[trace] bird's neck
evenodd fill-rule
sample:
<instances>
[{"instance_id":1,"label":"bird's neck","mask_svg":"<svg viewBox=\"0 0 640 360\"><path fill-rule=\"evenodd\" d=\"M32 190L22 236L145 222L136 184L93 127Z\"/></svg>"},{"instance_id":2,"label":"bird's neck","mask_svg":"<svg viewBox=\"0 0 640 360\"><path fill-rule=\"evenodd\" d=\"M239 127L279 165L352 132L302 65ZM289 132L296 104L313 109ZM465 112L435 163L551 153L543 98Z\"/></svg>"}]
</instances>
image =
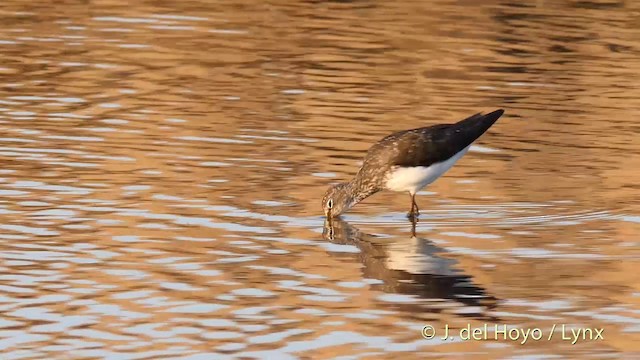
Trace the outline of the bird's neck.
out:
<instances>
[{"instance_id":1,"label":"bird's neck","mask_svg":"<svg viewBox=\"0 0 640 360\"><path fill-rule=\"evenodd\" d=\"M365 177L358 173L351 181L347 183L345 190L349 193L354 202L354 205L375 193L379 191L378 187L374 182L368 181Z\"/></svg>"}]
</instances>

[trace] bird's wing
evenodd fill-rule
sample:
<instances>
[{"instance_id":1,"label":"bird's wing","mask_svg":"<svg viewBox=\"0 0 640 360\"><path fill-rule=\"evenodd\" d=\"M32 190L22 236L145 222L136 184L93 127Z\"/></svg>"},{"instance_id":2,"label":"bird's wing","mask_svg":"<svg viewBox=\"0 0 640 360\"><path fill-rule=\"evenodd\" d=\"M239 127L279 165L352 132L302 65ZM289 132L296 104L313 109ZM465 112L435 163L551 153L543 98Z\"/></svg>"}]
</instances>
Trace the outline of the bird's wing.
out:
<instances>
[{"instance_id":1,"label":"bird's wing","mask_svg":"<svg viewBox=\"0 0 640 360\"><path fill-rule=\"evenodd\" d=\"M476 114L453 124L445 124L404 131L390 136L388 141L394 141L396 150L392 160L393 165L406 167L423 166L429 166L436 163L445 161L470 145L491 127L503 113L503 110L497 110L486 115Z\"/></svg>"}]
</instances>

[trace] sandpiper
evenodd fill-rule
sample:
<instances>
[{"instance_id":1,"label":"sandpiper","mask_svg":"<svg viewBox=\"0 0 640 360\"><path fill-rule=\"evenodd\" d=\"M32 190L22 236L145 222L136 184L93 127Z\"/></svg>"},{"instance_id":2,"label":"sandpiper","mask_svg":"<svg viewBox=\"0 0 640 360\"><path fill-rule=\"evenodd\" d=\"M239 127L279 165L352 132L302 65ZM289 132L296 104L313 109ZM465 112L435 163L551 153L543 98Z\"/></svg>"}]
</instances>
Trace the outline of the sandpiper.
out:
<instances>
[{"instance_id":1,"label":"sandpiper","mask_svg":"<svg viewBox=\"0 0 640 360\"><path fill-rule=\"evenodd\" d=\"M479 113L453 124L441 124L393 133L371 146L366 155L359 171L351 181L331 186L323 197L322 204L325 216L330 218L339 216L364 199L382 190L389 190L399 192L408 192L411 197L411 209L407 216L414 218L419 215L419 209L415 200L416 193L429 184L433 182L453 166L469 149L472 143L488 130L505 111L500 109L484 115Z\"/></svg>"}]
</instances>

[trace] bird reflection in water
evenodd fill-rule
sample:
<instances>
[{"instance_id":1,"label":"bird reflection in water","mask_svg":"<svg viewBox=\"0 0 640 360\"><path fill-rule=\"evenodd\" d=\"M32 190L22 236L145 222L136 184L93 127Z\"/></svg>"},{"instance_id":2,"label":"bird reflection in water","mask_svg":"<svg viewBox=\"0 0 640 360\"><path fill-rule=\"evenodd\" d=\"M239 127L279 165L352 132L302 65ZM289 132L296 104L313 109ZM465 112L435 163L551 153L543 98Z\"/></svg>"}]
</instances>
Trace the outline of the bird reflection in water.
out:
<instances>
[{"instance_id":1,"label":"bird reflection in water","mask_svg":"<svg viewBox=\"0 0 640 360\"><path fill-rule=\"evenodd\" d=\"M416 220L411 220L411 238L404 240L390 241L361 231L341 218L325 219L323 234L324 239L336 244L356 246L360 251L358 256L363 265L363 277L383 280L382 290L388 293L411 295L427 300L442 300L456 302L465 307L470 308L461 315L477 319L498 320L486 313L495 307L497 300L486 293L484 289L473 284L471 277L455 267L457 260L439 255L448 252L430 241L416 235Z\"/></svg>"}]
</instances>

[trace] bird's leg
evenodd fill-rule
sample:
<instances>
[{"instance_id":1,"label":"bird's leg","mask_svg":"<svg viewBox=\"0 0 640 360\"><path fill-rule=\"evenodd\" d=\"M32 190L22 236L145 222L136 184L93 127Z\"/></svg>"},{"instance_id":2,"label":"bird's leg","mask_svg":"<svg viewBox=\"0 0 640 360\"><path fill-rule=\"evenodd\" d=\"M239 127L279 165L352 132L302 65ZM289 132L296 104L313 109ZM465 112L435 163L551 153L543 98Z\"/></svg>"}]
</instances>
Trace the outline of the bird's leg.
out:
<instances>
[{"instance_id":1,"label":"bird's leg","mask_svg":"<svg viewBox=\"0 0 640 360\"><path fill-rule=\"evenodd\" d=\"M415 217L411 217L410 220L412 225L411 229L411 233L412 237L416 237L416 227L417 219Z\"/></svg>"},{"instance_id":2,"label":"bird's leg","mask_svg":"<svg viewBox=\"0 0 640 360\"><path fill-rule=\"evenodd\" d=\"M419 208L415 200L415 194L412 194L412 207L415 207L415 212L417 217L418 216L420 215Z\"/></svg>"},{"instance_id":3,"label":"bird's leg","mask_svg":"<svg viewBox=\"0 0 640 360\"><path fill-rule=\"evenodd\" d=\"M415 194L411 193L410 192L411 197L411 201L412 203L410 212L407 214L408 218L413 219L415 219L418 215L419 217L419 210L417 205L415 201Z\"/></svg>"},{"instance_id":4,"label":"bird's leg","mask_svg":"<svg viewBox=\"0 0 640 360\"><path fill-rule=\"evenodd\" d=\"M413 216L414 208L414 204L412 199L411 207L410 211L407 214L407 216L410 220ZM411 193L410 194L411 196Z\"/></svg>"}]
</instances>

